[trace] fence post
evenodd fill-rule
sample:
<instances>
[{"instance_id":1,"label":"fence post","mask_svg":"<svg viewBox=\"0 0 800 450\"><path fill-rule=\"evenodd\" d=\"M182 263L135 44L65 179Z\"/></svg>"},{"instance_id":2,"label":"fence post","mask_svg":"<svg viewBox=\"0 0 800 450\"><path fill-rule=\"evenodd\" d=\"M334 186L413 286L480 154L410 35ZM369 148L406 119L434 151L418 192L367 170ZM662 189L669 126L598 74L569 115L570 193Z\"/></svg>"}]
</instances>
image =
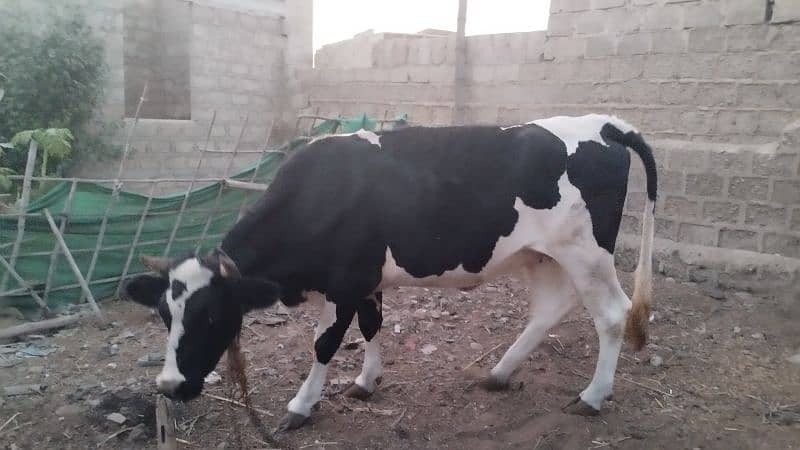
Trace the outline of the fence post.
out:
<instances>
[{"instance_id":1,"label":"fence post","mask_svg":"<svg viewBox=\"0 0 800 450\"><path fill-rule=\"evenodd\" d=\"M9 261L10 267L14 269L22 241L24 237L27 209L30 198L31 184L37 154L38 146L37 142L33 139L31 139L28 152L25 172L24 176L22 193L19 205L19 215L17 225L17 236L13 246ZM5 272L0 283L0 293L6 290L8 279L10 272Z\"/></svg>"}]
</instances>

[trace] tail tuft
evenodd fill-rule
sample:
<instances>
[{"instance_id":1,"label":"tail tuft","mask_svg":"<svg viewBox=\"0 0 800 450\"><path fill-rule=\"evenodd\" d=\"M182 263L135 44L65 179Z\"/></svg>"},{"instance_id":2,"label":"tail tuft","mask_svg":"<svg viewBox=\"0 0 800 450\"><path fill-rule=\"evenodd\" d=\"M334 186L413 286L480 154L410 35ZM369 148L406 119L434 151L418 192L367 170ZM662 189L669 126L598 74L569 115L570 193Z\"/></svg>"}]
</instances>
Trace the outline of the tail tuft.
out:
<instances>
[{"instance_id":1,"label":"tail tuft","mask_svg":"<svg viewBox=\"0 0 800 450\"><path fill-rule=\"evenodd\" d=\"M648 338L648 326L650 314L650 306L649 301L644 301L634 297L632 308L628 314L625 331L625 338L632 346L635 351L639 351L646 345Z\"/></svg>"}]
</instances>

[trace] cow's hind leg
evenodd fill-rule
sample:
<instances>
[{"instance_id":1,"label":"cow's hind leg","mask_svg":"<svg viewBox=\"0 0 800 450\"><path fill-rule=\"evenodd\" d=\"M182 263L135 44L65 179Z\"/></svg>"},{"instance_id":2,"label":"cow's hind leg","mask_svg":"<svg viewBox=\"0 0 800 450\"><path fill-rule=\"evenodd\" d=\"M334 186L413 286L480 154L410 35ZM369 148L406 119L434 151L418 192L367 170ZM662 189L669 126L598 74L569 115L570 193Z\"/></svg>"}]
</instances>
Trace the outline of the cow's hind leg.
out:
<instances>
[{"instance_id":1,"label":"cow's hind leg","mask_svg":"<svg viewBox=\"0 0 800 450\"><path fill-rule=\"evenodd\" d=\"M614 376L623 340L625 322L628 312L631 308L631 302L619 283L614 265L613 255L598 247L594 249L577 246L566 250L560 254L560 261L569 274L585 306L593 319L599 339L599 350L598 359L594 375L588 387L582 391L578 397L565 407L565 411L575 414L586 415L597 415L604 401L612 396Z\"/></svg>"},{"instance_id":2,"label":"cow's hind leg","mask_svg":"<svg viewBox=\"0 0 800 450\"><path fill-rule=\"evenodd\" d=\"M529 290L530 312L529 322L525 329L482 383L481 386L488 390L501 390L507 388L509 379L513 373L540 343L548 329L557 323L577 303L577 297L571 281L568 275L558 263L547 256L540 255L535 258L534 263L525 268L523 276Z\"/></svg>"},{"instance_id":3,"label":"cow's hind leg","mask_svg":"<svg viewBox=\"0 0 800 450\"><path fill-rule=\"evenodd\" d=\"M361 372L353 384L352 383L344 393L346 396L363 400L369 397L375 390L380 381L383 374L380 352L380 345L377 341L379 331L382 325L382 294L377 292L359 304L357 308L359 328L365 340L365 348L364 361Z\"/></svg>"},{"instance_id":4,"label":"cow's hind leg","mask_svg":"<svg viewBox=\"0 0 800 450\"><path fill-rule=\"evenodd\" d=\"M303 384L298 392L288 405L288 412L281 421L278 427L278 431L284 431L300 427L309 417L313 406L320 400L323 387L326 379L328 364L338 349L347 330L355 314L355 309L347 304L335 304L329 301L324 301L319 321L315 333L315 350L316 360Z\"/></svg>"}]
</instances>

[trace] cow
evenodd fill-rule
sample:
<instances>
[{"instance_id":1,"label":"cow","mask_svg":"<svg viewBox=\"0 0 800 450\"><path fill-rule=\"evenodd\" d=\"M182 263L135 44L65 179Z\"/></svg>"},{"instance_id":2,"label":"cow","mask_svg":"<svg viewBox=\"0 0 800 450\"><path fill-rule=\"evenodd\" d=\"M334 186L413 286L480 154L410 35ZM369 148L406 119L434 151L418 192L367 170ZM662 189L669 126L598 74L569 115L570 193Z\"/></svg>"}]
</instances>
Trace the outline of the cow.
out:
<instances>
[{"instance_id":1,"label":"cow","mask_svg":"<svg viewBox=\"0 0 800 450\"><path fill-rule=\"evenodd\" d=\"M170 397L188 401L201 393L204 379L240 332L244 314L280 302L292 308L314 297L322 306L315 334L315 361L279 425L279 431L302 426L321 397L328 366L355 316L365 342L363 369L344 394L362 399L374 392L383 373L378 338L382 323L381 291L397 286L472 287L502 275L518 275L530 289L530 313L528 325L480 384L490 390L507 388L512 374L542 340L546 332L577 304L583 304L593 319L599 339L599 356L592 381L564 410L581 415L596 415L609 397L624 336L637 351L645 344L652 292L652 248L657 181L656 164L650 148L636 129L615 116L593 114L579 117L552 117L512 126L412 127L375 133L367 131L316 138L287 157L263 197L225 235L220 246L205 255L179 258L141 257L143 264L154 273L140 275L125 285L128 298L158 310L168 330L164 365L156 380L157 390ZM647 203L643 213L641 245L632 302L619 284L614 263L614 251L626 196L630 159L629 148L640 157L646 172Z\"/></svg>"}]
</instances>

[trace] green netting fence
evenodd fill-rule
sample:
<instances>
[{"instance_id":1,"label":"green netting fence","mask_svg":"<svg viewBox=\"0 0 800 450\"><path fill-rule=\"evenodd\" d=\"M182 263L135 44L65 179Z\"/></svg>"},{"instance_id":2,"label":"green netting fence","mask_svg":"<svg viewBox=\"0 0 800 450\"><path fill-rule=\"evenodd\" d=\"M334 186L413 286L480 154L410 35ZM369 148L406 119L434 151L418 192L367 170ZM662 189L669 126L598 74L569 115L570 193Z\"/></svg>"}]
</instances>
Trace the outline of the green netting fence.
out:
<instances>
[{"instance_id":1,"label":"green netting fence","mask_svg":"<svg viewBox=\"0 0 800 450\"><path fill-rule=\"evenodd\" d=\"M189 192L157 197L151 197L122 190L114 199L112 189L99 184L78 180L60 182L43 195L31 202L26 209L26 224L14 266L16 271L46 302L50 309L58 310L81 301L82 293L78 281L57 246L55 238L43 213L46 208L53 216L57 224L64 222L64 239L82 273L86 275L94 256L96 262L89 284L94 297L98 299L114 297L123 279L144 271L135 256L144 253L161 256L179 220L170 248L170 255L176 255L207 250L217 245L223 235L236 220L242 207L258 198L260 194L236 189L226 189L222 180ZM391 128L406 123L405 115L388 121L379 121L363 115L358 117L326 120L311 128L308 136L296 138L281 148L282 152L265 152L257 163L227 178L268 184L273 178L284 156L313 136L335 132L348 133L361 129L374 130L379 122L388 123ZM39 309L29 291L11 278L5 291L0 293L0 306L12 306L30 315ZM0 219L0 254L9 261L13 244L18 235L17 222L19 214L1 214ZM98 245L101 223L111 201L103 240ZM0 265L0 278L6 277L4 268ZM185 198L186 204L184 211L180 213Z\"/></svg>"}]
</instances>

